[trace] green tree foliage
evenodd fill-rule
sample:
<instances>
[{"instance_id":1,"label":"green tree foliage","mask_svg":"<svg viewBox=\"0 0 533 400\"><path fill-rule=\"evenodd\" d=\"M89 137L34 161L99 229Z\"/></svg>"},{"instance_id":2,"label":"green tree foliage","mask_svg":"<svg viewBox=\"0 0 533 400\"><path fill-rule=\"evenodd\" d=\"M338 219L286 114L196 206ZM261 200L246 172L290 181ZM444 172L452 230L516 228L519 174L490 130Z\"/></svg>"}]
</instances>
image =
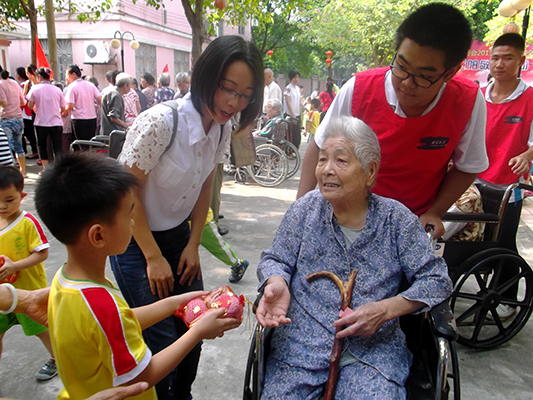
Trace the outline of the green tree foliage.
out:
<instances>
[{"instance_id":1,"label":"green tree foliage","mask_svg":"<svg viewBox=\"0 0 533 400\"><path fill-rule=\"evenodd\" d=\"M313 10L310 24L304 28L309 38L316 38L316 43L334 52L334 61L340 57L360 60L363 68L377 67L388 65L394 53L394 32L408 14L417 8L432 1L428 0L398 0L393 2L378 0L342 0L329 2L324 8ZM451 4L462 10L473 25L475 37L481 39L487 30L486 21L492 18L495 3L491 0L440 0L443 2Z\"/></svg>"}]
</instances>

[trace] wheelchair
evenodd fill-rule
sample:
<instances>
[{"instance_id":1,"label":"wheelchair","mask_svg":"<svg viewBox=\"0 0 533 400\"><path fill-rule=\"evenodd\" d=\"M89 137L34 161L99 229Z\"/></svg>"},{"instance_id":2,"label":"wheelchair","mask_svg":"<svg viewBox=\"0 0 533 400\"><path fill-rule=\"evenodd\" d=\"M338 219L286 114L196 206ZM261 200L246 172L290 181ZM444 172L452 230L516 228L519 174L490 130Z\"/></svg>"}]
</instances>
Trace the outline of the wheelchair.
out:
<instances>
[{"instance_id":1,"label":"wheelchair","mask_svg":"<svg viewBox=\"0 0 533 400\"><path fill-rule=\"evenodd\" d=\"M301 162L301 156L296 146L288 140L291 129L291 122L281 119L273 123L272 135L262 136L256 133L254 136L256 155L256 161L247 167L249 174L257 184L267 187L273 187L282 183L285 179L293 176L298 172Z\"/></svg>"},{"instance_id":2,"label":"wheelchair","mask_svg":"<svg viewBox=\"0 0 533 400\"><path fill-rule=\"evenodd\" d=\"M460 386L459 369L455 343L457 336L453 315L447 302L443 302L426 313L414 315L406 315L400 318L400 324L406 336L407 345L413 356L413 360L409 376L406 382L407 400L444 400L448 398L452 387L454 400L460 400ZM243 400L260 400L262 392L266 362L269 354L273 328L263 328L257 323L248 356L243 393Z\"/></svg>"},{"instance_id":3,"label":"wheelchair","mask_svg":"<svg viewBox=\"0 0 533 400\"><path fill-rule=\"evenodd\" d=\"M88 140L76 140L71 143L70 147L70 151L92 151L101 154L105 154L112 158L117 159L122 149L126 136L126 132L121 130L113 130L109 136L105 135L98 135Z\"/></svg>"},{"instance_id":4,"label":"wheelchair","mask_svg":"<svg viewBox=\"0 0 533 400\"><path fill-rule=\"evenodd\" d=\"M484 213L447 213L442 221L457 221L486 223L483 242L438 241L436 246L441 248L442 254L448 265L450 276L454 284L454 291L449 301L456 320L458 333L458 343L471 348L483 350L492 349L512 339L527 323L533 310L533 272L527 262L516 252L503 247L500 229L509 198L514 189L533 190L533 186L522 184L514 184L509 186L501 198L501 192L489 187L480 188ZM515 308L515 313L509 319L501 316L498 308L500 304ZM510 299L508 291L512 288L518 288L516 296ZM509 269L511 273L504 273Z\"/></svg>"}]
</instances>

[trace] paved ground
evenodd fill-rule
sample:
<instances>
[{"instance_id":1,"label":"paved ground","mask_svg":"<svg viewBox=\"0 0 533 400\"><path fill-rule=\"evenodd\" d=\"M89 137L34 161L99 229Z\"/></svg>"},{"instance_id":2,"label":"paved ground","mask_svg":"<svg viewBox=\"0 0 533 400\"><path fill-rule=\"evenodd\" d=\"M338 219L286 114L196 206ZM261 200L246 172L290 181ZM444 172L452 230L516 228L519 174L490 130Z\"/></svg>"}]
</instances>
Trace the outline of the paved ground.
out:
<instances>
[{"instance_id":1,"label":"paved ground","mask_svg":"<svg viewBox=\"0 0 533 400\"><path fill-rule=\"evenodd\" d=\"M244 294L247 298L253 301L256 295L256 268L262 251L270 245L277 227L284 213L295 197L298 181L296 177L286 181L277 188L267 189L250 182L244 185L235 184L231 176L227 176L223 189L221 212L226 216L219 224L230 229L230 233L225 238L240 257L250 260L250 268L241 282L231 286L235 292ZM531 356L533 352L533 322L531 322L511 341L495 350L481 352L459 346L463 400L505 400L533 400L533 362ZM220 399L241 399L244 372L254 318L249 316L240 328L226 334L224 338L205 342L197 380L194 386L193 392L195 400ZM32 376L47 359L46 351L37 338L26 338L19 328L13 328L6 334L0 369L0 396L28 400L53 400L61 388L61 381L57 378L45 383L37 383ZM215 288L228 283L229 268L202 250L203 271L206 288ZM533 258L533 202L528 199L519 233L520 253L532 264ZM46 263L49 281L65 259L66 254L63 246L49 235L51 246L50 256ZM33 192L36 175L30 174L26 187L29 195L24 202L25 210L33 211ZM38 172L33 162L29 168L29 172ZM303 144L302 155L307 145ZM109 270L108 276L113 277Z\"/></svg>"}]
</instances>

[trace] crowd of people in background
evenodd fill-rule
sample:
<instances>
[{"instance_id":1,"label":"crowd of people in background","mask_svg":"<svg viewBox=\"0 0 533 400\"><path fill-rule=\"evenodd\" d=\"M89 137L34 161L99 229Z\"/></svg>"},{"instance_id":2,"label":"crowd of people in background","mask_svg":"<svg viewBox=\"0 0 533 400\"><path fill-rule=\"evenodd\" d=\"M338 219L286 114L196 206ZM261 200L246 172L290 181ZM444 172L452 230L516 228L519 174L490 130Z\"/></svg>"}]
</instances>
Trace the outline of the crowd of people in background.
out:
<instances>
[{"instance_id":1,"label":"crowd of people in background","mask_svg":"<svg viewBox=\"0 0 533 400\"><path fill-rule=\"evenodd\" d=\"M37 159L37 164L45 168L53 158L67 151L74 140L89 140L97 135L108 135L114 130L125 130L132 125L138 115L152 106L169 100L182 98L188 93L191 79L188 72L179 72L175 78L176 90L170 88L171 76L167 73L163 73L158 76L157 83L153 75L147 72L141 75L141 88L136 79L127 74L117 70L107 71L105 78L107 86L101 90L97 77L83 74L82 69L77 65L69 65L65 71L64 82L58 77L53 78L53 72L47 68L38 68L30 63L27 67L17 67L15 77L1 67L0 94L1 119L0 128L0 165L17 165L26 177L26 159Z\"/></svg>"}]
</instances>

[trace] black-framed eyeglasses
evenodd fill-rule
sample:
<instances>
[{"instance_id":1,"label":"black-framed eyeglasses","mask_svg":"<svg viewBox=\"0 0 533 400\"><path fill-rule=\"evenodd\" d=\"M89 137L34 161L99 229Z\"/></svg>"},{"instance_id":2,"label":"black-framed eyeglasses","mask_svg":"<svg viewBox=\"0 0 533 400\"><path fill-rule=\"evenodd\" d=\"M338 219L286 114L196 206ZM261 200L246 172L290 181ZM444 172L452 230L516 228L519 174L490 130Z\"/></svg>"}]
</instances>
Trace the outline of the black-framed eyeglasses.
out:
<instances>
[{"instance_id":1,"label":"black-framed eyeglasses","mask_svg":"<svg viewBox=\"0 0 533 400\"><path fill-rule=\"evenodd\" d=\"M232 89L219 84L218 86L220 90L221 90L229 97L236 98L234 97L239 97L239 100L242 100L247 102L251 104L255 102L255 98L249 95L247 95L241 94L236 91Z\"/></svg>"},{"instance_id":2,"label":"black-framed eyeglasses","mask_svg":"<svg viewBox=\"0 0 533 400\"><path fill-rule=\"evenodd\" d=\"M405 80L410 77L415 85L424 88L429 88L436 83L442 78L444 77L449 70L447 70L437 78L433 80L431 80L425 77L408 72L400 67L394 65L397 55L396 53L390 65L391 73L396 77L402 80Z\"/></svg>"}]
</instances>

